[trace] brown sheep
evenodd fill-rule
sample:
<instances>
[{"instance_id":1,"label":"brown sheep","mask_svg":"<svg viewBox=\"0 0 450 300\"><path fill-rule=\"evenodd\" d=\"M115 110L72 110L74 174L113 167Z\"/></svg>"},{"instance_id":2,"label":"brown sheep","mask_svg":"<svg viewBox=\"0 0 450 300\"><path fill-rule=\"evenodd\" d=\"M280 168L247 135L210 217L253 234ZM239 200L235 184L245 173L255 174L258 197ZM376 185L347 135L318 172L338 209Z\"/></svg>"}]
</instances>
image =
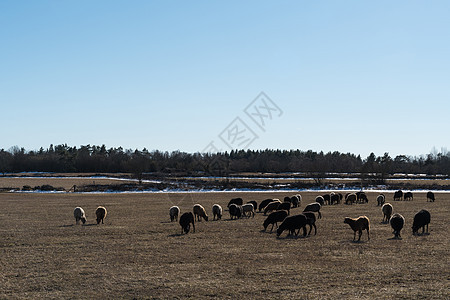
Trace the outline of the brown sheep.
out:
<instances>
[{"instance_id":1,"label":"brown sheep","mask_svg":"<svg viewBox=\"0 0 450 300\"><path fill-rule=\"evenodd\" d=\"M278 207L281 203L281 201L277 199L267 205L264 209L264 215L267 215L268 212L271 212L277 210Z\"/></svg>"},{"instance_id":2,"label":"brown sheep","mask_svg":"<svg viewBox=\"0 0 450 300\"><path fill-rule=\"evenodd\" d=\"M193 208L194 217L196 217L197 221L201 221L201 217L202 218L206 221L208 221L208 216L207 216L205 208L201 205L199 204L195 204Z\"/></svg>"},{"instance_id":3,"label":"brown sheep","mask_svg":"<svg viewBox=\"0 0 450 300\"><path fill-rule=\"evenodd\" d=\"M357 230L359 234L359 236L358 240L359 242L362 235L362 231L367 229L368 239L369 241L370 239L370 233L369 235L370 223L369 218L365 216L361 216L357 218L351 218L347 217L344 219L344 223L349 224L352 229L354 232L354 236L353 241L355 241L356 235Z\"/></svg>"},{"instance_id":4,"label":"brown sheep","mask_svg":"<svg viewBox=\"0 0 450 300\"><path fill-rule=\"evenodd\" d=\"M390 219L393 212L393 207L390 203L386 203L382 205L383 219L382 223L388 223Z\"/></svg>"},{"instance_id":5,"label":"brown sheep","mask_svg":"<svg viewBox=\"0 0 450 300\"><path fill-rule=\"evenodd\" d=\"M357 195L354 193L346 195L345 204L351 204L356 203L357 199Z\"/></svg>"},{"instance_id":6,"label":"brown sheep","mask_svg":"<svg viewBox=\"0 0 450 300\"><path fill-rule=\"evenodd\" d=\"M104 223L104 218L106 217L107 213L107 211L105 207L101 206L97 207L97 208L95 212L97 219L97 224L100 224L100 220L103 225Z\"/></svg>"}]
</instances>

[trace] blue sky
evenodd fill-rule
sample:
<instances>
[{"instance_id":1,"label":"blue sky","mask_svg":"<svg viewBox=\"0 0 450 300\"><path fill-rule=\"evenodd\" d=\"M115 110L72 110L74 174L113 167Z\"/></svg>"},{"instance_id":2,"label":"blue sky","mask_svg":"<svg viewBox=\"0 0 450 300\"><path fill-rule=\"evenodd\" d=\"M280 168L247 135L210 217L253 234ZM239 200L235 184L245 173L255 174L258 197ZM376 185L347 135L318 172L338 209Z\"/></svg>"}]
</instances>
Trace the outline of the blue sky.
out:
<instances>
[{"instance_id":1,"label":"blue sky","mask_svg":"<svg viewBox=\"0 0 450 300\"><path fill-rule=\"evenodd\" d=\"M0 1L0 96L2 107L0 148L7 149L13 146L34 150L54 144L77 146L90 144L139 149L197 152L203 150L211 142L222 151L230 149L219 136L237 116L259 137L247 146L252 149L271 148L350 152L367 156L371 151L380 156L384 153L416 155L428 153L433 148L449 148L450 108L450 2L445 1L112 1ZM283 112L266 119L264 132L243 111L263 90Z\"/></svg>"}]
</instances>

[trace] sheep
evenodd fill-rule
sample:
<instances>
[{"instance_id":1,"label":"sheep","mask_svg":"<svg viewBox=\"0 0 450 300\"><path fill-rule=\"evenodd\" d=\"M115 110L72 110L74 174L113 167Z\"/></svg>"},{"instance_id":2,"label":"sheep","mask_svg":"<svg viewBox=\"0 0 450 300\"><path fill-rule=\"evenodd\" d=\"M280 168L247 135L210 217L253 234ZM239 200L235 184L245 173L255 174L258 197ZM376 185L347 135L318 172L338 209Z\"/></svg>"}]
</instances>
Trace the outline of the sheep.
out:
<instances>
[{"instance_id":1,"label":"sheep","mask_svg":"<svg viewBox=\"0 0 450 300\"><path fill-rule=\"evenodd\" d=\"M202 218L206 221L208 221L208 216L207 216L205 208L201 205L199 204L195 204L193 207L193 211L194 215L197 219L197 221L201 221L201 217Z\"/></svg>"},{"instance_id":2,"label":"sheep","mask_svg":"<svg viewBox=\"0 0 450 300\"><path fill-rule=\"evenodd\" d=\"M254 208L253 204L249 203L242 206L242 212L244 216L250 217L251 214L253 218L255 214L254 212ZM247 214L248 212L248 216Z\"/></svg>"},{"instance_id":3,"label":"sheep","mask_svg":"<svg viewBox=\"0 0 450 300\"><path fill-rule=\"evenodd\" d=\"M418 231L421 226L422 228L422 234L424 234L425 228L426 225L426 231L428 234L428 224L430 223L431 217L430 213L426 210L423 209L417 213L414 217L412 228L413 232L413 235L418 234Z\"/></svg>"},{"instance_id":4,"label":"sheep","mask_svg":"<svg viewBox=\"0 0 450 300\"><path fill-rule=\"evenodd\" d=\"M351 218L347 217L344 219L344 223L349 224L352 229L354 232L354 236L353 241L355 241L356 235L357 230L359 234L358 242L359 242L362 235L362 230L367 230L368 238L368 240L370 240L370 236L369 232L370 228L370 222L368 217L364 216L361 216L357 218Z\"/></svg>"},{"instance_id":5,"label":"sheep","mask_svg":"<svg viewBox=\"0 0 450 300\"><path fill-rule=\"evenodd\" d=\"M388 223L391 216L393 212L393 206L389 203L385 203L382 207L381 209L383 214L383 219L382 223Z\"/></svg>"},{"instance_id":6,"label":"sheep","mask_svg":"<svg viewBox=\"0 0 450 300\"><path fill-rule=\"evenodd\" d=\"M223 213L222 207L218 204L214 204L212 208L213 220L216 220L216 216L218 221L219 220L220 220L222 216L222 211Z\"/></svg>"},{"instance_id":7,"label":"sheep","mask_svg":"<svg viewBox=\"0 0 450 300\"><path fill-rule=\"evenodd\" d=\"M291 203L291 197L287 196L285 197L284 198L284 202L287 203Z\"/></svg>"},{"instance_id":8,"label":"sheep","mask_svg":"<svg viewBox=\"0 0 450 300\"><path fill-rule=\"evenodd\" d=\"M103 225L104 223L104 218L106 218L107 212L106 208L102 206L98 206L95 212L96 216L97 224L100 224L100 220Z\"/></svg>"},{"instance_id":9,"label":"sheep","mask_svg":"<svg viewBox=\"0 0 450 300\"><path fill-rule=\"evenodd\" d=\"M335 204L339 204L340 203L340 199L341 199L339 195L340 194L332 193L330 196L330 203L331 205Z\"/></svg>"},{"instance_id":10,"label":"sheep","mask_svg":"<svg viewBox=\"0 0 450 300\"><path fill-rule=\"evenodd\" d=\"M404 200L407 201L412 201L413 199L413 193L411 192L408 192L404 193Z\"/></svg>"},{"instance_id":11,"label":"sheep","mask_svg":"<svg viewBox=\"0 0 450 300\"><path fill-rule=\"evenodd\" d=\"M300 229L303 229L303 236L306 236L306 232L307 218L304 214L300 214L294 216L286 217L277 230L277 237L278 237L282 234L284 230L288 230L289 231L288 236L295 234L295 236L298 236ZM296 234L296 229L298 229L298 231Z\"/></svg>"},{"instance_id":12,"label":"sheep","mask_svg":"<svg viewBox=\"0 0 450 300\"><path fill-rule=\"evenodd\" d=\"M359 203L368 203L368 199L366 194L364 193L366 192L360 191L355 193L357 197L357 198L356 202Z\"/></svg>"},{"instance_id":13,"label":"sheep","mask_svg":"<svg viewBox=\"0 0 450 300\"><path fill-rule=\"evenodd\" d=\"M182 235L184 231L187 235L189 233L190 229L190 224L192 224L193 230L194 233L195 231L195 225L194 216L192 212L186 212L180 217L179 222L179 223L182 229L181 233Z\"/></svg>"},{"instance_id":14,"label":"sheep","mask_svg":"<svg viewBox=\"0 0 450 300\"><path fill-rule=\"evenodd\" d=\"M235 205L242 206L243 204L243 199L241 198L234 198L230 200L227 206L228 207L232 204L237 204Z\"/></svg>"},{"instance_id":15,"label":"sheep","mask_svg":"<svg viewBox=\"0 0 450 300\"><path fill-rule=\"evenodd\" d=\"M330 205L330 194L326 194L322 195L322 197L324 200L324 204L326 204Z\"/></svg>"},{"instance_id":16,"label":"sheep","mask_svg":"<svg viewBox=\"0 0 450 300\"><path fill-rule=\"evenodd\" d=\"M252 200L253 201L249 201L246 203L251 203L254 207L254 211L256 211L258 207L257 202Z\"/></svg>"},{"instance_id":17,"label":"sheep","mask_svg":"<svg viewBox=\"0 0 450 300\"><path fill-rule=\"evenodd\" d=\"M315 199L315 201L321 205L322 206L324 205L324 201L325 201L323 197L321 196L317 196Z\"/></svg>"},{"instance_id":18,"label":"sheep","mask_svg":"<svg viewBox=\"0 0 450 300\"><path fill-rule=\"evenodd\" d=\"M352 193L347 195L345 200L345 204L351 204L356 203L357 197L358 196L354 193Z\"/></svg>"},{"instance_id":19,"label":"sheep","mask_svg":"<svg viewBox=\"0 0 450 300\"><path fill-rule=\"evenodd\" d=\"M385 195L383 194L379 194L381 195L378 195L376 199L377 201L377 206L382 206L385 202Z\"/></svg>"},{"instance_id":20,"label":"sheep","mask_svg":"<svg viewBox=\"0 0 450 300\"><path fill-rule=\"evenodd\" d=\"M269 214L269 215L265 220L263 224L265 232L268 226L268 225L272 224L271 231L269 232L272 232L274 224L278 227L278 222L282 222L288 215L287 211L281 210L280 211L276 211Z\"/></svg>"},{"instance_id":21,"label":"sheep","mask_svg":"<svg viewBox=\"0 0 450 300\"><path fill-rule=\"evenodd\" d=\"M400 214L398 213L396 213L392 215L389 222L391 226L394 231L394 238L400 238L400 232L404 225L405 221L404 217Z\"/></svg>"},{"instance_id":22,"label":"sheep","mask_svg":"<svg viewBox=\"0 0 450 300\"><path fill-rule=\"evenodd\" d=\"M241 206L239 206L235 204L231 204L229 207L230 218L232 221L234 217L236 219L241 218L242 214L242 211Z\"/></svg>"},{"instance_id":23,"label":"sheep","mask_svg":"<svg viewBox=\"0 0 450 300\"><path fill-rule=\"evenodd\" d=\"M398 201L402 200L403 194L404 193L400 190L399 190L395 192L393 197L394 199L394 201Z\"/></svg>"},{"instance_id":24,"label":"sheep","mask_svg":"<svg viewBox=\"0 0 450 300\"><path fill-rule=\"evenodd\" d=\"M310 211L311 212L316 212L318 213L318 217L319 219L323 217L322 216L320 212L321 205L319 203L315 202L316 203L311 203L306 206L303 211L304 212Z\"/></svg>"},{"instance_id":25,"label":"sheep","mask_svg":"<svg viewBox=\"0 0 450 300\"><path fill-rule=\"evenodd\" d=\"M316 219L315 214L312 212L303 212L303 215L305 215L307 219L307 223L310 227L310 229L308 233L308 235L310 235L312 230L312 227L314 227L315 231L314 235L316 235L317 231L316 224L315 226Z\"/></svg>"},{"instance_id":26,"label":"sheep","mask_svg":"<svg viewBox=\"0 0 450 300\"><path fill-rule=\"evenodd\" d=\"M277 210L278 207L281 203L282 202L277 199L276 200L270 203L265 207L264 211L264 215L267 215L267 213L272 211Z\"/></svg>"},{"instance_id":27,"label":"sheep","mask_svg":"<svg viewBox=\"0 0 450 300\"><path fill-rule=\"evenodd\" d=\"M76 222L76 223L78 226L80 219L84 225L85 224L87 220L84 210L80 207L76 207L74 210L74 215Z\"/></svg>"},{"instance_id":28,"label":"sheep","mask_svg":"<svg viewBox=\"0 0 450 300\"><path fill-rule=\"evenodd\" d=\"M175 219L175 221L178 221L178 217L180 213L180 208L177 206L171 206L169 210L169 215L172 223Z\"/></svg>"},{"instance_id":29,"label":"sheep","mask_svg":"<svg viewBox=\"0 0 450 300\"><path fill-rule=\"evenodd\" d=\"M302 198L300 194L298 194L291 197L291 202L293 206L293 208L299 207L301 204Z\"/></svg>"},{"instance_id":30,"label":"sheep","mask_svg":"<svg viewBox=\"0 0 450 300\"><path fill-rule=\"evenodd\" d=\"M288 216L290 214L291 204L292 203L287 202L283 202L285 203L282 203L278 206L276 210L285 210L288 212Z\"/></svg>"},{"instance_id":31,"label":"sheep","mask_svg":"<svg viewBox=\"0 0 450 300\"><path fill-rule=\"evenodd\" d=\"M259 209L258 207L259 212L261 212L261 210L265 208L268 204L274 201L274 199L265 199L267 200L263 200L259 205Z\"/></svg>"},{"instance_id":32,"label":"sheep","mask_svg":"<svg viewBox=\"0 0 450 300\"><path fill-rule=\"evenodd\" d=\"M435 200L435 196L433 192L429 191L427 194L427 202L430 201L430 202L434 202Z\"/></svg>"}]
</instances>

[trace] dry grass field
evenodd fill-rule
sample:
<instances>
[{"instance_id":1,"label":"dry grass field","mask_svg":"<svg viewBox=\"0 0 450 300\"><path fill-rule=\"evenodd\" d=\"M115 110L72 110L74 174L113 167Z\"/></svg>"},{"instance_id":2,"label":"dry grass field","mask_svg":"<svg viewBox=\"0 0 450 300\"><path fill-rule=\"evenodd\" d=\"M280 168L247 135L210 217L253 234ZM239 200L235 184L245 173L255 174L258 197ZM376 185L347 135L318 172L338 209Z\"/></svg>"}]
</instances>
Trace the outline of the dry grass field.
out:
<instances>
[{"instance_id":1,"label":"dry grass field","mask_svg":"<svg viewBox=\"0 0 450 300\"><path fill-rule=\"evenodd\" d=\"M394 211L403 214L407 221L400 240L394 240L390 226L382 223L381 209L375 203L376 194L369 193L369 204L324 206L322 210L323 218L316 221L318 232L316 236L293 238L277 238L275 233L262 232L263 214L259 213L253 218L230 221L226 210L222 221L196 222L196 232L182 235L179 224L170 222L168 212L170 206L178 204L183 212L190 211L194 203L202 203L210 216L212 204L219 203L225 208L230 198L240 196L246 201L254 200L258 202L269 197L282 198L293 193L288 192L264 193L217 193L93 194L48 194L0 193L0 299L41 299L45 298L84 299L184 299L188 298L261 299L450 299L450 237L448 228L450 193L437 194L436 202L427 204L425 194L416 194L413 202L392 202L392 193L386 196L394 206ZM355 217L366 214L371 220L371 241L364 232L361 243L352 242L353 232L343 221L345 216ZM422 208L430 210L432 218L428 235L416 236L411 235L412 217ZM72 210L77 206L84 207L88 220L85 226L76 225ZM96 225L94 211L99 204L109 209L104 225ZM301 208L293 209L290 214L300 213L305 204L313 201L317 193L304 193Z\"/></svg>"}]
</instances>

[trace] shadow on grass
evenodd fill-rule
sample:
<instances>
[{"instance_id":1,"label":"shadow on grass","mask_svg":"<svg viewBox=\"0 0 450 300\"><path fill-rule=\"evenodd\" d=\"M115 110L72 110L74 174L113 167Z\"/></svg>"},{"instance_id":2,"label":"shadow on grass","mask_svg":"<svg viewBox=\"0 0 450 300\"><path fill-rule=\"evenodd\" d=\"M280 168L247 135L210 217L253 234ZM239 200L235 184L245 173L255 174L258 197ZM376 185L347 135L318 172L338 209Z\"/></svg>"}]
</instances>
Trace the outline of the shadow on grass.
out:
<instances>
[{"instance_id":1,"label":"shadow on grass","mask_svg":"<svg viewBox=\"0 0 450 300\"><path fill-rule=\"evenodd\" d=\"M95 223L91 223L89 224L85 224L81 226L95 226L99 225Z\"/></svg>"},{"instance_id":2,"label":"shadow on grass","mask_svg":"<svg viewBox=\"0 0 450 300\"><path fill-rule=\"evenodd\" d=\"M186 235L188 235L184 233L174 233L176 234L171 234L167 236L170 237L178 237ZM190 232L188 234L195 234L196 233Z\"/></svg>"},{"instance_id":3,"label":"shadow on grass","mask_svg":"<svg viewBox=\"0 0 450 300\"><path fill-rule=\"evenodd\" d=\"M395 236L391 238L386 239L389 240L402 240L402 238L400 237L395 237Z\"/></svg>"},{"instance_id":4,"label":"shadow on grass","mask_svg":"<svg viewBox=\"0 0 450 300\"><path fill-rule=\"evenodd\" d=\"M64 225L58 226L62 228L69 227L73 227L74 225L75 224L71 224L69 225Z\"/></svg>"}]
</instances>

